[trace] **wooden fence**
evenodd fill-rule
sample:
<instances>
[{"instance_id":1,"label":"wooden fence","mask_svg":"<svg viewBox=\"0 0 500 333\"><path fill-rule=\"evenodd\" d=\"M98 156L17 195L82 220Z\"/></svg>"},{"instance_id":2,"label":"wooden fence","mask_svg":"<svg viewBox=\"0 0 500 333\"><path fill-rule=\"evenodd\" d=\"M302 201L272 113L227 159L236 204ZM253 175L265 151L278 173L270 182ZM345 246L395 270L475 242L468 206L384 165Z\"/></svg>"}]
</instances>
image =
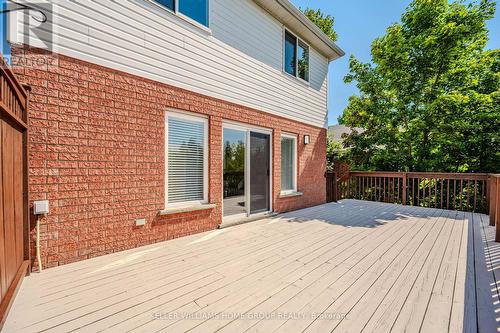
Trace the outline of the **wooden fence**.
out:
<instances>
[{"instance_id":1,"label":"wooden fence","mask_svg":"<svg viewBox=\"0 0 500 333\"><path fill-rule=\"evenodd\" d=\"M22 280L29 269L29 243L28 200L28 175L27 170L28 162L27 144L28 140L27 123L28 93L18 81L13 73L1 59L0 62L0 208L0 330Z\"/></svg>"},{"instance_id":2,"label":"wooden fence","mask_svg":"<svg viewBox=\"0 0 500 333\"><path fill-rule=\"evenodd\" d=\"M490 224L497 226L496 239L500 242L500 175L480 173L433 173L411 172L350 172L340 177L335 173L327 173L327 201L335 201L346 198L399 204L424 207L483 213L490 215Z\"/></svg>"}]
</instances>

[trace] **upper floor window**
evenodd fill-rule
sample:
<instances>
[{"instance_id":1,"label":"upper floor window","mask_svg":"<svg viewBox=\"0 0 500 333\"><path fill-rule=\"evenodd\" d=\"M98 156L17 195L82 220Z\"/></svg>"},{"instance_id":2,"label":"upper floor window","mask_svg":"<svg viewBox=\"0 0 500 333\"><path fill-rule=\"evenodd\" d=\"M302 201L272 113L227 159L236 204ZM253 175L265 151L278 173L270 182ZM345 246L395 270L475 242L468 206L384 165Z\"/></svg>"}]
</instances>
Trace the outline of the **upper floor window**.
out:
<instances>
[{"instance_id":1,"label":"upper floor window","mask_svg":"<svg viewBox=\"0 0 500 333\"><path fill-rule=\"evenodd\" d=\"M209 0L153 0L176 13L180 13L201 24L208 27L208 4Z\"/></svg>"},{"instance_id":2,"label":"upper floor window","mask_svg":"<svg viewBox=\"0 0 500 333\"><path fill-rule=\"evenodd\" d=\"M304 42L294 35L287 30L285 30L284 41L284 71L289 74L298 77L303 80L309 81L309 46Z\"/></svg>"}]
</instances>

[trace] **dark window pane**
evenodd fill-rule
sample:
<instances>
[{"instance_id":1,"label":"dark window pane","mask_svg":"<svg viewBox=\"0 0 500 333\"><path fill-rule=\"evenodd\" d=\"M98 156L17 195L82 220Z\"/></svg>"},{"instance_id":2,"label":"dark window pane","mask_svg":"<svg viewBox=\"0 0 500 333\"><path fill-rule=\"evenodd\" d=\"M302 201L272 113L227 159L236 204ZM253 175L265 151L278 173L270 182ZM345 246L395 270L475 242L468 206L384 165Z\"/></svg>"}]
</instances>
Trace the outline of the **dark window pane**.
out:
<instances>
[{"instance_id":1,"label":"dark window pane","mask_svg":"<svg viewBox=\"0 0 500 333\"><path fill-rule=\"evenodd\" d=\"M179 4L178 11L205 26L208 26L208 0L179 0Z\"/></svg>"},{"instance_id":2,"label":"dark window pane","mask_svg":"<svg viewBox=\"0 0 500 333\"><path fill-rule=\"evenodd\" d=\"M284 68L286 72L292 75L296 76L296 41L297 43L296 37L291 34L287 31L285 32L284 53Z\"/></svg>"},{"instance_id":3,"label":"dark window pane","mask_svg":"<svg viewBox=\"0 0 500 333\"><path fill-rule=\"evenodd\" d=\"M162 5L172 10L173 12L175 9L174 0L157 0L155 1Z\"/></svg>"},{"instance_id":4,"label":"dark window pane","mask_svg":"<svg viewBox=\"0 0 500 333\"><path fill-rule=\"evenodd\" d=\"M269 205L270 187L269 189L270 179L270 135L252 132L250 134L250 163L249 167L250 177L250 213L255 213L268 211L270 209Z\"/></svg>"},{"instance_id":5,"label":"dark window pane","mask_svg":"<svg viewBox=\"0 0 500 333\"><path fill-rule=\"evenodd\" d=\"M299 40L298 47L298 76L304 80L309 81L309 50L308 46L300 41Z\"/></svg>"}]
</instances>

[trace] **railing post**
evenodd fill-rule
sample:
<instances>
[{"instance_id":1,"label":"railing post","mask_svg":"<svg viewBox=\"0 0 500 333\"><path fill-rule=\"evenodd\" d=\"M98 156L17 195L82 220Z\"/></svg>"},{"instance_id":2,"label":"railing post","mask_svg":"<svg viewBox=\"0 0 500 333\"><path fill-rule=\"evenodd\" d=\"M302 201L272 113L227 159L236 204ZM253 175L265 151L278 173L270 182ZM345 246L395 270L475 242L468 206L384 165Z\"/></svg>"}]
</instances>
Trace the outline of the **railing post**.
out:
<instances>
[{"instance_id":1,"label":"railing post","mask_svg":"<svg viewBox=\"0 0 500 333\"><path fill-rule=\"evenodd\" d=\"M497 197L498 197L497 192L497 178L493 176L489 176L489 197L487 201L489 202L489 208L490 226L494 226L496 225Z\"/></svg>"},{"instance_id":2,"label":"railing post","mask_svg":"<svg viewBox=\"0 0 500 333\"><path fill-rule=\"evenodd\" d=\"M493 206L494 206L493 217L493 222L494 220L496 230L495 235L495 240L496 242L500 242L500 177L499 175L495 175L491 180L492 183L495 183L495 192L490 194L493 199L491 203L489 204ZM490 207L490 213L491 211L491 206ZM490 217L491 219L491 214Z\"/></svg>"},{"instance_id":3,"label":"railing post","mask_svg":"<svg viewBox=\"0 0 500 333\"><path fill-rule=\"evenodd\" d=\"M406 205L407 201L407 174L406 172L402 174L403 181L402 184L402 205Z\"/></svg>"}]
</instances>

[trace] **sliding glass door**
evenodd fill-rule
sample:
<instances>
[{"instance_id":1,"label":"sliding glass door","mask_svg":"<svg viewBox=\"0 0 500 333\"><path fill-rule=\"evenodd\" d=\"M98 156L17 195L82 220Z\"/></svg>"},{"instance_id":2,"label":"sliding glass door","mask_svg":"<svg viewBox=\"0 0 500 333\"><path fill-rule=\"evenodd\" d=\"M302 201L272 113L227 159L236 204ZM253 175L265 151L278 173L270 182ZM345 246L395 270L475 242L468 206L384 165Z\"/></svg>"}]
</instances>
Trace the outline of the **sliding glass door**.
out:
<instances>
[{"instance_id":1,"label":"sliding glass door","mask_svg":"<svg viewBox=\"0 0 500 333\"><path fill-rule=\"evenodd\" d=\"M224 128L223 133L223 216L227 216L243 214L247 213L246 207L245 184L245 175L246 145L247 135L246 131L228 128Z\"/></svg>"},{"instance_id":2,"label":"sliding glass door","mask_svg":"<svg viewBox=\"0 0 500 333\"><path fill-rule=\"evenodd\" d=\"M270 202L269 198L270 190L270 135L256 132L250 132L250 209L250 213L255 213L270 211Z\"/></svg>"},{"instance_id":3,"label":"sliding glass door","mask_svg":"<svg viewBox=\"0 0 500 333\"><path fill-rule=\"evenodd\" d=\"M270 145L271 137L270 133L241 126L240 125L225 125L223 129L223 218L236 218L249 216L251 214L266 212L271 210L270 182L271 166L271 147Z\"/></svg>"}]
</instances>

